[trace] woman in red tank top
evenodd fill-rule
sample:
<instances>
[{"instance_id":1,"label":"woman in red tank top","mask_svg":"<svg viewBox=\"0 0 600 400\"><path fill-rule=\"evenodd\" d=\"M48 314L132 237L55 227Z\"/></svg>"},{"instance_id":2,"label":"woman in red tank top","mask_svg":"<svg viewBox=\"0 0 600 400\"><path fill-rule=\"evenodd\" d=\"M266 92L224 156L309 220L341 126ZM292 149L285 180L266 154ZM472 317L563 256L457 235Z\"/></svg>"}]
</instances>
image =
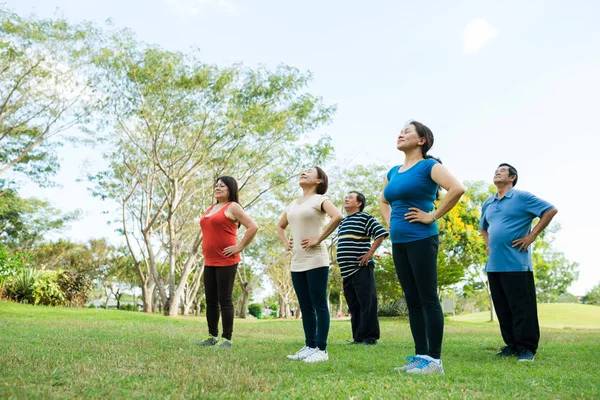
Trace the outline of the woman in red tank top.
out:
<instances>
[{"instance_id":1,"label":"woman in red tank top","mask_svg":"<svg viewBox=\"0 0 600 400\"><path fill-rule=\"evenodd\" d=\"M207 309L206 314L208 325L209 335L207 339L196 344L202 346L208 346L231 347L234 313L232 294L238 264L241 258L239 253L250 243L256 234L258 226L252 218L245 213L238 200L238 186L235 178L224 176L218 179L215 186L214 195L216 203L209 207L200 220L200 225L202 232L202 248L204 259L204 281ZM246 231L241 241L237 244L237 229L241 224L245 227ZM222 318L223 330L221 341L218 340L218 327L219 317Z\"/></svg>"}]
</instances>

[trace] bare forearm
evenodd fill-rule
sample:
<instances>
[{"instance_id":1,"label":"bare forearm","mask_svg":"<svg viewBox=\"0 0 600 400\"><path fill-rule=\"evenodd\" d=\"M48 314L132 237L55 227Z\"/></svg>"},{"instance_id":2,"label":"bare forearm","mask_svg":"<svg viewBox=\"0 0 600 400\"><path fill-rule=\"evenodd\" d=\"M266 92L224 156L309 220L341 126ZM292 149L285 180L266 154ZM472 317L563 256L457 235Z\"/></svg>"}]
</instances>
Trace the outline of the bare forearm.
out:
<instances>
[{"instance_id":1,"label":"bare forearm","mask_svg":"<svg viewBox=\"0 0 600 400\"><path fill-rule=\"evenodd\" d=\"M326 226L319 237L319 242L321 242L325 240L330 234L334 232L341 222L343 218L344 217L338 216L340 217L335 217L330 219L329 223Z\"/></svg>"},{"instance_id":2,"label":"bare forearm","mask_svg":"<svg viewBox=\"0 0 600 400\"><path fill-rule=\"evenodd\" d=\"M370 251L371 254L374 254L378 248L380 246L387 236L384 235L374 240L374 241L371 246Z\"/></svg>"},{"instance_id":3,"label":"bare forearm","mask_svg":"<svg viewBox=\"0 0 600 400\"><path fill-rule=\"evenodd\" d=\"M380 210L382 214L384 221L387 225L388 229L390 227L391 209L391 207L389 203L385 202L382 200L380 200Z\"/></svg>"},{"instance_id":4,"label":"bare forearm","mask_svg":"<svg viewBox=\"0 0 600 400\"><path fill-rule=\"evenodd\" d=\"M247 229L241 241L240 242L240 246L244 249L250 244L256 235L256 234L258 230L258 226L256 225L248 228Z\"/></svg>"},{"instance_id":5,"label":"bare forearm","mask_svg":"<svg viewBox=\"0 0 600 400\"><path fill-rule=\"evenodd\" d=\"M439 207L434 211L434 217L436 220L441 218L457 204L464 192L464 187L460 186L451 188L448 191Z\"/></svg>"},{"instance_id":6,"label":"bare forearm","mask_svg":"<svg viewBox=\"0 0 600 400\"><path fill-rule=\"evenodd\" d=\"M539 221L536 225L532 230L532 233L537 236L548 226L556 214L558 210L554 208L543 214Z\"/></svg>"},{"instance_id":7,"label":"bare forearm","mask_svg":"<svg viewBox=\"0 0 600 400\"><path fill-rule=\"evenodd\" d=\"M284 247L287 247L288 243L288 240L286 236L285 229L280 227L281 226L277 226L276 229L277 229L277 233Z\"/></svg>"},{"instance_id":8,"label":"bare forearm","mask_svg":"<svg viewBox=\"0 0 600 400\"><path fill-rule=\"evenodd\" d=\"M482 237L483 237L486 248L489 248L489 236L487 231L485 230L481 230Z\"/></svg>"}]
</instances>

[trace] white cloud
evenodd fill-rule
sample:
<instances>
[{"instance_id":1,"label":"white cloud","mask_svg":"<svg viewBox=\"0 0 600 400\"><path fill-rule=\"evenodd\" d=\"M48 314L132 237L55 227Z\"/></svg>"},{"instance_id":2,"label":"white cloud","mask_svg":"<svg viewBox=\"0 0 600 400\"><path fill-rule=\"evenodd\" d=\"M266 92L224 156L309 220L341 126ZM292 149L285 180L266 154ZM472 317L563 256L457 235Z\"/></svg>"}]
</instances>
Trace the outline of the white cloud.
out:
<instances>
[{"instance_id":1,"label":"white cloud","mask_svg":"<svg viewBox=\"0 0 600 400\"><path fill-rule=\"evenodd\" d=\"M483 18L479 18L471 21L467 24L461 34L463 41L463 53L472 55L476 53L486 44L491 40L495 39L498 35L498 31Z\"/></svg>"},{"instance_id":2,"label":"white cloud","mask_svg":"<svg viewBox=\"0 0 600 400\"><path fill-rule=\"evenodd\" d=\"M201 13L206 7L211 7L229 14L234 14L240 9L230 0L165 0L167 6L181 17L183 18L187 18L195 16Z\"/></svg>"}]
</instances>

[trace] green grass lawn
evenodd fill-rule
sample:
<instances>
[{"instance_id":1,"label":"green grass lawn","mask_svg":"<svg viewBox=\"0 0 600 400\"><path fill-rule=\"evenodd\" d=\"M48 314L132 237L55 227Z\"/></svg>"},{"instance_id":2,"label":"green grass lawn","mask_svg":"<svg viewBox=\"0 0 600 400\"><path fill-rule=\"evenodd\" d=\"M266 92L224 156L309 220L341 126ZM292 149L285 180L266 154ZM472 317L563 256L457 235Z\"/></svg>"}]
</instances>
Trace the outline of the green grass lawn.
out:
<instances>
[{"instance_id":1,"label":"green grass lawn","mask_svg":"<svg viewBox=\"0 0 600 400\"><path fill-rule=\"evenodd\" d=\"M576 304L547 304L538 304L538 310L540 326L550 328L577 328L600 329L600 307L592 305ZM451 317L454 321L483 323L490 320L490 312L481 312Z\"/></svg>"},{"instance_id":2,"label":"green grass lawn","mask_svg":"<svg viewBox=\"0 0 600 400\"><path fill-rule=\"evenodd\" d=\"M317 364L289 361L284 357L303 346L301 321L253 320L235 320L234 349L199 348L193 344L206 335L205 318L174 318L113 310L75 309L37 307L0 302L0 398L278 398L357 398L600 398L600 335L597 330L543 328L540 348L535 363L517 363L516 359L498 360L490 357L502 344L496 323L447 321L443 354L446 376L410 376L394 373L391 368L403 364L403 357L412 353L412 342L407 320L385 318L382 322L382 339L377 346L346 346L345 341L350 339L350 321L332 320L329 348L330 362Z\"/></svg>"}]
</instances>

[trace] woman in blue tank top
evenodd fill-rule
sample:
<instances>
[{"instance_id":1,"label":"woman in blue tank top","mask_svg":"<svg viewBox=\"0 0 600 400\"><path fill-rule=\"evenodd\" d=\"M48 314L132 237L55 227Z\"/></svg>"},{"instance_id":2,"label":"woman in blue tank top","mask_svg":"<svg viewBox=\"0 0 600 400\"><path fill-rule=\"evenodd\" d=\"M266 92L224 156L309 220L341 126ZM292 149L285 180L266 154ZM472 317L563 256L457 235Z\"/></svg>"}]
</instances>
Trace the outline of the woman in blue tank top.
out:
<instances>
[{"instance_id":1,"label":"woman in blue tank top","mask_svg":"<svg viewBox=\"0 0 600 400\"><path fill-rule=\"evenodd\" d=\"M406 357L407 364L394 370L414 374L444 374L441 358L444 318L437 292L438 227L436 221L456 205L465 190L462 184L442 165L440 160L427 154L435 141L431 129L414 120L403 128L397 139L397 149L403 152L405 156L404 164L391 168L384 181L380 205L383 216L390 229L393 257L397 275L407 302L411 330L415 344L415 355ZM433 206L441 186L447 192L437 210Z\"/></svg>"}]
</instances>

